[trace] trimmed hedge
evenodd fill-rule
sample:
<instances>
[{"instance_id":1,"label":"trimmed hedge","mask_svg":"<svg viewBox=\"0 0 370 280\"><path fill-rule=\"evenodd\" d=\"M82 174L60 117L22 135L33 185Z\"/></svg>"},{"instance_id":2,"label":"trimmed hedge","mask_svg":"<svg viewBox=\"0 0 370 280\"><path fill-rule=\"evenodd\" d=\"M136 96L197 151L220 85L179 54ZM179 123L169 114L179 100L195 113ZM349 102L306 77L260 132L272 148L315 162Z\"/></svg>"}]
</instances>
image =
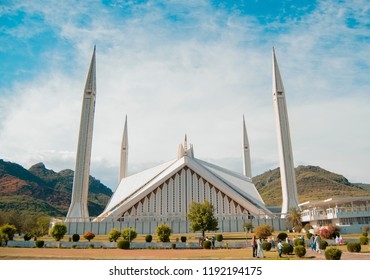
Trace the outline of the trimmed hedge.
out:
<instances>
[{"instance_id":1,"label":"trimmed hedge","mask_svg":"<svg viewBox=\"0 0 370 280\"><path fill-rule=\"evenodd\" d=\"M218 242L222 242L223 240L223 235L222 234L218 234L216 235L216 239Z\"/></svg>"},{"instance_id":2,"label":"trimmed hedge","mask_svg":"<svg viewBox=\"0 0 370 280\"><path fill-rule=\"evenodd\" d=\"M361 236L359 240L359 243L362 245L367 245L368 243L368 237L364 236Z\"/></svg>"},{"instance_id":3,"label":"trimmed hedge","mask_svg":"<svg viewBox=\"0 0 370 280\"><path fill-rule=\"evenodd\" d=\"M212 245L211 241L207 240L206 240L204 241L203 242L203 248L206 249L211 249L211 245Z\"/></svg>"},{"instance_id":4,"label":"trimmed hedge","mask_svg":"<svg viewBox=\"0 0 370 280\"><path fill-rule=\"evenodd\" d=\"M187 241L187 237L185 236L181 236L180 238L181 242L185 243Z\"/></svg>"},{"instance_id":5,"label":"trimmed hedge","mask_svg":"<svg viewBox=\"0 0 370 280\"><path fill-rule=\"evenodd\" d=\"M152 242L153 237L151 237L153 236L149 234L145 236L145 241L149 243Z\"/></svg>"},{"instance_id":6,"label":"trimmed hedge","mask_svg":"<svg viewBox=\"0 0 370 280\"><path fill-rule=\"evenodd\" d=\"M78 234L73 234L72 237L72 241L74 242L78 242L80 239L80 235Z\"/></svg>"},{"instance_id":7,"label":"trimmed hedge","mask_svg":"<svg viewBox=\"0 0 370 280\"><path fill-rule=\"evenodd\" d=\"M328 245L328 242L325 240L321 240L320 245L320 250L325 250Z\"/></svg>"},{"instance_id":8,"label":"trimmed hedge","mask_svg":"<svg viewBox=\"0 0 370 280\"><path fill-rule=\"evenodd\" d=\"M341 250L334 247L332 247L328 248L325 252L325 258L328 260L340 260L342 253L342 251Z\"/></svg>"},{"instance_id":9,"label":"trimmed hedge","mask_svg":"<svg viewBox=\"0 0 370 280\"><path fill-rule=\"evenodd\" d=\"M288 236L287 233L283 232L280 232L277 237L279 240L285 241Z\"/></svg>"},{"instance_id":10,"label":"trimmed hedge","mask_svg":"<svg viewBox=\"0 0 370 280\"><path fill-rule=\"evenodd\" d=\"M45 242L42 240L37 240L35 243L36 247L38 248L42 248L44 246Z\"/></svg>"},{"instance_id":11,"label":"trimmed hedge","mask_svg":"<svg viewBox=\"0 0 370 280\"><path fill-rule=\"evenodd\" d=\"M269 242L263 242L262 245L262 249L265 251L270 251L272 246L273 245Z\"/></svg>"},{"instance_id":12,"label":"trimmed hedge","mask_svg":"<svg viewBox=\"0 0 370 280\"><path fill-rule=\"evenodd\" d=\"M294 246L304 246L304 241L298 238L294 240Z\"/></svg>"},{"instance_id":13,"label":"trimmed hedge","mask_svg":"<svg viewBox=\"0 0 370 280\"><path fill-rule=\"evenodd\" d=\"M356 242L349 242L347 245L347 250L350 252L359 252L361 251L361 247L360 243Z\"/></svg>"},{"instance_id":14,"label":"trimmed hedge","mask_svg":"<svg viewBox=\"0 0 370 280\"><path fill-rule=\"evenodd\" d=\"M283 244L282 253L285 254L289 254L293 253L293 246L291 244L284 242Z\"/></svg>"},{"instance_id":15,"label":"trimmed hedge","mask_svg":"<svg viewBox=\"0 0 370 280\"><path fill-rule=\"evenodd\" d=\"M297 245L296 247L295 245L294 251L295 255L299 257L299 258L303 258L301 257L305 256L306 252L306 248L305 247L301 245Z\"/></svg>"},{"instance_id":16,"label":"trimmed hedge","mask_svg":"<svg viewBox=\"0 0 370 280\"><path fill-rule=\"evenodd\" d=\"M122 249L129 249L130 247L130 242L127 240L121 240L117 242L117 248Z\"/></svg>"}]
</instances>

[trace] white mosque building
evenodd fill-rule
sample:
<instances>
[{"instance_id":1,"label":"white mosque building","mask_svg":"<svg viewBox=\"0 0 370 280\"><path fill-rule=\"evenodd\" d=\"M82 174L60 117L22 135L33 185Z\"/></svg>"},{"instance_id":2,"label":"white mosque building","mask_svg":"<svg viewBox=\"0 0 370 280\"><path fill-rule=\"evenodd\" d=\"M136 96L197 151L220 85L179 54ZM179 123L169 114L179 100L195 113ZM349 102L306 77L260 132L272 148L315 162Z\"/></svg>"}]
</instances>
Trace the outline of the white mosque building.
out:
<instances>
[{"instance_id":1,"label":"white mosque building","mask_svg":"<svg viewBox=\"0 0 370 280\"><path fill-rule=\"evenodd\" d=\"M243 141L242 145L243 163L243 174L238 173L196 158L193 145L189 144L185 135L184 143L179 145L176 158L153 168L128 176L127 172L128 162L128 143L127 116L125 122L121 149L120 182L104 211L96 218L89 217L87 209L88 180L90 164L92 136L96 90L95 49L92 58L85 88L83 101L74 181L71 204L65 221L69 234L77 233L82 234L88 231L92 231L96 234L107 234L113 228L121 229L129 227L135 228L138 233L147 234L153 234L157 226L163 223L168 224L172 229L173 233L189 233L189 222L187 218L188 208L193 201L202 203L207 200L213 205L215 210L214 214L218 221L219 232L235 232L244 231L243 226L248 220L255 226L262 224L268 224L273 226L275 230L286 230L284 216L291 207L298 207L298 202L287 111L284 88L278 67L274 50L273 54L273 85L272 89L276 120L282 182L283 204L281 213L273 213L267 208L252 181L250 154L250 150L245 122L243 116Z\"/></svg>"}]
</instances>

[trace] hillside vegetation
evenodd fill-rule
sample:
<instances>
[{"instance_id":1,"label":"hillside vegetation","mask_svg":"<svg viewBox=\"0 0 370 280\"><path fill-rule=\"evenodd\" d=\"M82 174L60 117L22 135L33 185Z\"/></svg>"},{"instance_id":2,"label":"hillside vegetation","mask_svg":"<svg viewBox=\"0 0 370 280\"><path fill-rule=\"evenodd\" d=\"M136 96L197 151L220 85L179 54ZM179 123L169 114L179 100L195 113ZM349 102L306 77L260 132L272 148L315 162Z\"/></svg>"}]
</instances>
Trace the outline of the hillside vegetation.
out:
<instances>
[{"instance_id":1,"label":"hillside vegetation","mask_svg":"<svg viewBox=\"0 0 370 280\"><path fill-rule=\"evenodd\" d=\"M367 184L363 189L360 184L352 184L343 176L328 171L317 166L300 166L296 168L296 177L298 193L299 203L311 200L324 199L338 197L355 197L370 196L370 190L366 188ZM276 168L254 177L253 181L255 185L266 205L273 206L282 204L282 197L280 175L280 169Z\"/></svg>"},{"instance_id":2,"label":"hillside vegetation","mask_svg":"<svg viewBox=\"0 0 370 280\"><path fill-rule=\"evenodd\" d=\"M67 213L70 203L74 172L68 169L57 172L47 169L43 163L39 163L34 165L28 170L17 164L0 160L0 209L5 212L15 210L21 213L27 212L29 214L44 214L56 217L64 217ZM113 192L98 180L90 176L88 204L89 212L91 216L99 215L105 207Z\"/></svg>"}]
</instances>

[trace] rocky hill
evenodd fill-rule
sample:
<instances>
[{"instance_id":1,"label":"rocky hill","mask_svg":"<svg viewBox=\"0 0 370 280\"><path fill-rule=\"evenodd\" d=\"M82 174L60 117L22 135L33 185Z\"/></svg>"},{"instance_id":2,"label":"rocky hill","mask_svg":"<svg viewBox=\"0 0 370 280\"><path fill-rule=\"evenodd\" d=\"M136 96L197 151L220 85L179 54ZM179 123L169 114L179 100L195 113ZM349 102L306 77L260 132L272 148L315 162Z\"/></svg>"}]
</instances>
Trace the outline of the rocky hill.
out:
<instances>
[{"instance_id":1,"label":"rocky hill","mask_svg":"<svg viewBox=\"0 0 370 280\"><path fill-rule=\"evenodd\" d=\"M0 210L5 211L16 210L20 212L26 212L29 214L44 214L56 217L64 217L67 213L70 203L74 172L68 169L57 172L47 169L43 163L39 163L34 165L28 170L17 164L0 160ZM88 208L91 216L97 216L104 210L105 206L112 195L112 191L98 180L90 175Z\"/></svg>"},{"instance_id":2,"label":"rocky hill","mask_svg":"<svg viewBox=\"0 0 370 280\"><path fill-rule=\"evenodd\" d=\"M316 166L300 166L296 168L296 177L299 201L301 203L310 200L324 199L336 197L353 197L370 196L370 191L365 184L354 184L349 182L344 176L333 173ZM255 185L266 205L272 206L281 205L282 201L280 174L279 167L254 177L253 181Z\"/></svg>"}]
</instances>

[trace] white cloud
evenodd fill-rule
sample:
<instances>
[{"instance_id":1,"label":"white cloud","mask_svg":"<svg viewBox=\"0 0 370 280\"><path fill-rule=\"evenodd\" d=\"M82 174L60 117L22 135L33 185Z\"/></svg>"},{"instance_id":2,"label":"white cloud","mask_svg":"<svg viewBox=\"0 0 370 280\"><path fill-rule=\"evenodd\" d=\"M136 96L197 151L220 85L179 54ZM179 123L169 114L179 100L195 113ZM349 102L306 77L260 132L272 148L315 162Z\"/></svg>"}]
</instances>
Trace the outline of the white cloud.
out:
<instances>
[{"instance_id":1,"label":"white cloud","mask_svg":"<svg viewBox=\"0 0 370 280\"><path fill-rule=\"evenodd\" d=\"M214 10L205 2L195 9L193 2L188 9L185 4L175 3L182 20L172 23L166 17L169 11L153 6L139 6L129 17L121 18L118 10L112 12L101 6L90 6L80 3L72 7L69 3L57 8L43 3L42 8L33 1L24 8L32 12L41 12L57 34L75 46L76 68L62 75L57 68L54 73L41 73L36 80L13 87L12 98L1 101L6 108L6 117L0 121L0 153L10 160L31 165L35 159L46 162L47 167L58 169L74 168L74 157L77 141L82 93L93 44L97 43L97 61L98 87L93 144L92 174L114 189L118 175L119 150L123 127L124 115L128 114L130 172L139 171L140 167L173 159L186 132L197 157L208 159L237 171L241 163L242 115L246 115L254 175L278 165L273 107L271 93L271 46L275 45L287 96L295 163L317 165L337 172L357 181L370 182L369 174L366 169L370 154L368 142L370 131L368 123L369 87L368 71L360 72L359 61L369 68L370 58L364 55L369 52L369 41L355 39L368 33L366 13L368 6L343 4L339 14L336 6L324 4L299 22L284 24L284 33L264 32L268 27L259 25L254 18ZM348 12L362 24L354 29L345 26L345 16ZM87 15L86 24L81 24L81 19ZM58 49L52 51L57 55Z\"/></svg>"}]
</instances>

